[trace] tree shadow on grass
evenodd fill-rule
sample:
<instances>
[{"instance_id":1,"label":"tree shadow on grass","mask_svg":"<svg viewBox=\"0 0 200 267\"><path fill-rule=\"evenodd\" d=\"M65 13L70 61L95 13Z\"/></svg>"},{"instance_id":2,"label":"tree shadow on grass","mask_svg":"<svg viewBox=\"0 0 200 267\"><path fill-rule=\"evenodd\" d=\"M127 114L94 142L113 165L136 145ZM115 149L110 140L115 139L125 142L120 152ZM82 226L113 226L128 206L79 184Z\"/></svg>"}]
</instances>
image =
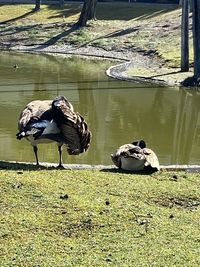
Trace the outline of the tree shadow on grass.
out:
<instances>
[{"instance_id":1,"label":"tree shadow on grass","mask_svg":"<svg viewBox=\"0 0 200 267\"><path fill-rule=\"evenodd\" d=\"M108 34L103 37L100 38L104 38L107 37L105 38L119 37L129 34L130 34L139 30L140 27L129 27L131 28L122 29Z\"/></svg>"},{"instance_id":2,"label":"tree shadow on grass","mask_svg":"<svg viewBox=\"0 0 200 267\"><path fill-rule=\"evenodd\" d=\"M169 8L167 4L166 7L158 5L150 5L142 3L133 3L132 2L131 7L129 3L119 3L115 2L115 4L109 3L106 4L107 8L107 10L105 13L105 4L101 3L98 3L97 8L96 16L98 20L109 20L107 21L116 20L126 20L124 21L133 20L145 20L151 18L158 17L166 13L166 14L173 11L177 9L177 6L170 6Z\"/></svg>"},{"instance_id":3,"label":"tree shadow on grass","mask_svg":"<svg viewBox=\"0 0 200 267\"><path fill-rule=\"evenodd\" d=\"M148 12L136 18L136 20L146 20L152 18L159 17L159 16L173 11L175 9L170 9L168 10L165 9L161 10L155 11L151 13L152 12Z\"/></svg>"},{"instance_id":4,"label":"tree shadow on grass","mask_svg":"<svg viewBox=\"0 0 200 267\"><path fill-rule=\"evenodd\" d=\"M139 30L139 27L130 27L132 28L123 29L112 32L93 39L80 45L79 48L82 47L84 47L95 42L99 40L111 38L119 37L130 34Z\"/></svg>"},{"instance_id":5,"label":"tree shadow on grass","mask_svg":"<svg viewBox=\"0 0 200 267\"><path fill-rule=\"evenodd\" d=\"M53 19L62 17L65 18L72 16L70 17L72 17L76 15L79 16L77 15L81 12L82 4L83 3L78 4L74 3L70 4L70 3L65 4L62 8L61 6L59 10L59 6L51 5L48 6L48 9L51 10L56 11L56 14L54 15L49 16L49 19Z\"/></svg>"},{"instance_id":6,"label":"tree shadow on grass","mask_svg":"<svg viewBox=\"0 0 200 267\"><path fill-rule=\"evenodd\" d=\"M104 168L99 171L104 172L108 172L117 173L130 174L145 175L150 175L158 171L156 170L158 169L148 168L144 169L146 170L138 171L128 171L124 170L114 167L112 168Z\"/></svg>"},{"instance_id":7,"label":"tree shadow on grass","mask_svg":"<svg viewBox=\"0 0 200 267\"><path fill-rule=\"evenodd\" d=\"M10 162L4 161L0 161L0 170L7 170L26 171L30 171L47 170L54 170L57 168L53 166L47 167L49 166L39 165L35 165L31 163Z\"/></svg>"},{"instance_id":8,"label":"tree shadow on grass","mask_svg":"<svg viewBox=\"0 0 200 267\"><path fill-rule=\"evenodd\" d=\"M80 27L76 24L72 24L70 28L65 31L62 32L48 40L42 44L36 47L34 50L38 50L46 48L54 45L62 39L69 35L70 34L80 29ZM93 39L80 45L74 46L74 49L84 47L98 40L100 40L104 38L108 38L122 36L128 34L129 34L138 30L138 27L134 28L130 28L117 31L101 36Z\"/></svg>"},{"instance_id":9,"label":"tree shadow on grass","mask_svg":"<svg viewBox=\"0 0 200 267\"><path fill-rule=\"evenodd\" d=\"M175 74L182 73L181 70L177 70L179 71L169 72L165 73L151 76L148 78L154 78L164 76L171 75Z\"/></svg>"},{"instance_id":10,"label":"tree shadow on grass","mask_svg":"<svg viewBox=\"0 0 200 267\"><path fill-rule=\"evenodd\" d=\"M38 25L28 25L26 26L19 26L21 27L13 26L9 27L8 29L0 30L0 35L9 36L9 35L12 36L14 34L19 34L21 32L27 31L27 32L34 29L38 27Z\"/></svg>"},{"instance_id":11,"label":"tree shadow on grass","mask_svg":"<svg viewBox=\"0 0 200 267\"><path fill-rule=\"evenodd\" d=\"M27 17L37 12L36 10L35 12L35 9L32 10L22 15L15 18L10 19L2 22L0 22L0 25L3 25L11 23Z\"/></svg>"},{"instance_id":12,"label":"tree shadow on grass","mask_svg":"<svg viewBox=\"0 0 200 267\"><path fill-rule=\"evenodd\" d=\"M0 170L13 170L21 172L22 171L29 171L50 170L72 170L72 169L76 170L80 170L89 169L93 170L95 169L100 171L101 172L122 173L127 174L148 175L152 174L157 170L148 168L145 170L132 172L134 171L126 171L118 168L114 166L104 166L100 167L99 165L95 166L91 165L84 166L84 165L64 164L63 167L58 167L58 164L54 163L40 163L40 165L39 166L33 163L28 163L18 162L12 161L14 162L4 161L0 160Z\"/></svg>"},{"instance_id":13,"label":"tree shadow on grass","mask_svg":"<svg viewBox=\"0 0 200 267\"><path fill-rule=\"evenodd\" d=\"M71 28L70 28L67 30L62 32L48 40L41 45L40 45L34 49L37 50L43 49L56 44L57 42L71 33L77 30L78 29L80 28L75 25L72 25Z\"/></svg>"}]
</instances>

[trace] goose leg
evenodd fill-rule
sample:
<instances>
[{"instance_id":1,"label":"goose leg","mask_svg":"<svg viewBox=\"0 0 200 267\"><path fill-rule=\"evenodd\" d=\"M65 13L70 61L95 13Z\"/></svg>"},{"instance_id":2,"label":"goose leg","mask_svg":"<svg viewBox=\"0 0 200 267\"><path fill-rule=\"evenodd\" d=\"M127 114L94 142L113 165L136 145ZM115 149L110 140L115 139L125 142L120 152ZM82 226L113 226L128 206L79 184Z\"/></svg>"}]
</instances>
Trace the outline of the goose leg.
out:
<instances>
[{"instance_id":1,"label":"goose leg","mask_svg":"<svg viewBox=\"0 0 200 267\"><path fill-rule=\"evenodd\" d=\"M37 146L33 146L33 148L36 160L36 164L39 165L39 163L37 153L38 149Z\"/></svg>"},{"instance_id":2,"label":"goose leg","mask_svg":"<svg viewBox=\"0 0 200 267\"><path fill-rule=\"evenodd\" d=\"M58 167L63 167L62 156L62 145L58 145L59 157L59 163Z\"/></svg>"}]
</instances>

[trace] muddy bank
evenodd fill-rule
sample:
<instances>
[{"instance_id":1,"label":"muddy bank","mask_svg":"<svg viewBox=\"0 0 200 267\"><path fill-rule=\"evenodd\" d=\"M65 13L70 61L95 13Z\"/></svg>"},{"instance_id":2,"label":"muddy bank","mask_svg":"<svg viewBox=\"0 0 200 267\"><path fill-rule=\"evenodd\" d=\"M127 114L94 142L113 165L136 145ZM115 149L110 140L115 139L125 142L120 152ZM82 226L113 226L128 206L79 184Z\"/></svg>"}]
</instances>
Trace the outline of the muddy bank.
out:
<instances>
[{"instance_id":1,"label":"muddy bank","mask_svg":"<svg viewBox=\"0 0 200 267\"><path fill-rule=\"evenodd\" d=\"M101 48L89 46L85 47L79 47L67 45L59 45L47 46L43 45L39 46L35 45L30 46L22 45L14 45L16 46L8 47L10 48L0 46L0 49L6 51L12 51L24 53L34 53L43 54L47 53L49 54L66 56L70 55L74 55L86 57L93 57L105 59L111 59L120 61L125 62L129 61L130 58L134 58L136 57L136 53L131 53L128 51L119 52L117 51L109 51Z\"/></svg>"},{"instance_id":2,"label":"muddy bank","mask_svg":"<svg viewBox=\"0 0 200 267\"><path fill-rule=\"evenodd\" d=\"M149 63L144 66L144 64L135 64L134 60L129 62L118 64L114 66L111 66L106 72L108 76L114 78L122 80L137 82L149 83L152 84L160 86L176 86L180 87L183 86L183 82L189 77L192 77L193 75L192 71L188 72L181 72L180 68L174 68L172 69L164 67L162 68L157 61L153 63L155 64L154 65ZM146 58L143 63L149 61L149 58ZM157 65L155 65L156 62Z\"/></svg>"},{"instance_id":3,"label":"muddy bank","mask_svg":"<svg viewBox=\"0 0 200 267\"><path fill-rule=\"evenodd\" d=\"M127 73L129 69L133 69L137 68L137 67L134 61L130 61L130 62L118 64L119 65L111 66L106 72L106 73L109 77L116 78L116 79L129 81L147 83L156 84L162 86L168 86L168 85L167 81L159 79L152 78L150 77L146 77L142 76L142 74L139 76L134 76L134 72L133 70L133 75L128 75Z\"/></svg>"}]
</instances>

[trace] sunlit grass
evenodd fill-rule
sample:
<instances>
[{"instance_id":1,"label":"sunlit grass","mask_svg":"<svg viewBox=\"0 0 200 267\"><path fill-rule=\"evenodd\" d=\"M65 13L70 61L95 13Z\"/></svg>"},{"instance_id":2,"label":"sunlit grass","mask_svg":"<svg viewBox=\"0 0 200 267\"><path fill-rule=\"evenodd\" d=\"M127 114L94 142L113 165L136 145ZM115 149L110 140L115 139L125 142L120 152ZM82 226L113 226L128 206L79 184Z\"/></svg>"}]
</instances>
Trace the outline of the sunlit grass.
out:
<instances>
[{"instance_id":1,"label":"sunlit grass","mask_svg":"<svg viewBox=\"0 0 200 267\"><path fill-rule=\"evenodd\" d=\"M150 5L142 4L116 3L98 3L96 15L97 19L104 20L122 20L126 21L134 19L140 19L145 20L149 18L157 17L159 15L170 11L174 9L173 5L166 8L164 5ZM78 19L82 7L82 3L75 3L71 4L66 3L64 6L54 5L41 5L41 10L33 14L29 17L27 17L27 20L32 20L36 22L42 23L63 22L63 18L65 22L70 22ZM0 22L1 22L19 17L33 10L36 5L30 4L11 4L5 5L0 5L0 12L1 18Z\"/></svg>"},{"instance_id":2,"label":"sunlit grass","mask_svg":"<svg viewBox=\"0 0 200 267\"><path fill-rule=\"evenodd\" d=\"M1 208L2 214L1 227L2 261L1 266L114 266L199 266L199 247L200 191L198 190L200 175L181 172L177 173L162 172L150 175L140 175L92 170L77 171L73 170L45 170L25 171L17 170L0 170L1 188Z\"/></svg>"},{"instance_id":3,"label":"sunlit grass","mask_svg":"<svg viewBox=\"0 0 200 267\"><path fill-rule=\"evenodd\" d=\"M80 13L81 8L82 4L78 4L74 3L76 4L66 4L63 9L63 7L51 5L41 5L41 10L38 12L33 13L21 19L15 21L19 25L25 23L45 23L66 22L72 22L77 20ZM34 5L29 4L16 4L14 5L1 5L0 8L0 22L7 21L7 20L16 19L34 10Z\"/></svg>"}]
</instances>

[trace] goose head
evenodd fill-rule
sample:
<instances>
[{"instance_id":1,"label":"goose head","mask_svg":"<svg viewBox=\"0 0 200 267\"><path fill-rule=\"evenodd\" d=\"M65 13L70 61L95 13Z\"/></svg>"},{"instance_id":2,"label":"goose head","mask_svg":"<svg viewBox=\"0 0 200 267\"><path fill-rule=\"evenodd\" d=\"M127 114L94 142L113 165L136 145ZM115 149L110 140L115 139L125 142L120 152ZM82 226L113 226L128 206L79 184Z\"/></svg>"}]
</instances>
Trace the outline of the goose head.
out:
<instances>
[{"instance_id":1,"label":"goose head","mask_svg":"<svg viewBox=\"0 0 200 267\"><path fill-rule=\"evenodd\" d=\"M144 140L140 139L142 140L137 140L132 142L132 144L139 147L143 149L144 148L146 148L146 144Z\"/></svg>"},{"instance_id":2,"label":"goose head","mask_svg":"<svg viewBox=\"0 0 200 267\"><path fill-rule=\"evenodd\" d=\"M52 107L56 109L61 109L64 105L66 108L66 106L73 112L74 110L72 105L67 99L65 96L58 96L53 100L52 105Z\"/></svg>"}]
</instances>

